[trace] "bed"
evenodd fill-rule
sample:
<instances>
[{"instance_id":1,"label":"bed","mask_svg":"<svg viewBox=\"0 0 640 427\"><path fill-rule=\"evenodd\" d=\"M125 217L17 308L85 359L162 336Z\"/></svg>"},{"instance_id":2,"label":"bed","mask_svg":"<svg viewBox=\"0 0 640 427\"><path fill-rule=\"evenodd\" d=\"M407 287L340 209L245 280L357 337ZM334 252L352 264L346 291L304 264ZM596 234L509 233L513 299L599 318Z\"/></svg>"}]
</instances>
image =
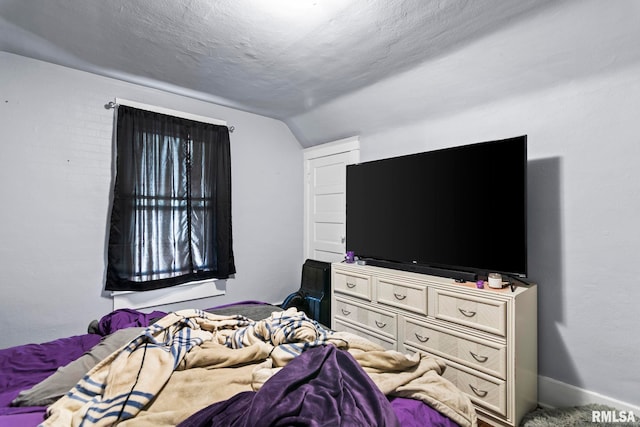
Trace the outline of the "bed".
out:
<instances>
[{"instance_id":1,"label":"bed","mask_svg":"<svg viewBox=\"0 0 640 427\"><path fill-rule=\"evenodd\" d=\"M54 426L73 425L172 426L192 427L209 426L330 425L443 426L473 426L477 424L476 414L468 397L440 375L445 367L443 362L425 356L386 351L370 341L348 333L331 331L295 309L284 310L255 300L203 310L184 310L173 313L118 310L90 323L87 334L62 338L42 344L31 344L0 350L0 427Z\"/></svg>"}]
</instances>

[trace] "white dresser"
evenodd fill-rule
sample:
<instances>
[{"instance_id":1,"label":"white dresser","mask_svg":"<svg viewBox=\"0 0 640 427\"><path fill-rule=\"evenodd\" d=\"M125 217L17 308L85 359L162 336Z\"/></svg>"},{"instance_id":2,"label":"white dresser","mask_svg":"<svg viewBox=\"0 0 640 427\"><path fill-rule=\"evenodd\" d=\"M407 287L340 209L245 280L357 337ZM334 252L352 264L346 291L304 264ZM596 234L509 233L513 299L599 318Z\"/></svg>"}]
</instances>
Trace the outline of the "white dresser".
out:
<instances>
[{"instance_id":1,"label":"white dresser","mask_svg":"<svg viewBox=\"0 0 640 427\"><path fill-rule=\"evenodd\" d=\"M493 425L517 426L523 415L537 406L537 289L535 285L501 289L477 289L475 283L457 283L451 279L377 267L340 263L333 263L332 268L331 327L339 331L347 331L366 337L388 349L393 349L403 352L423 352L446 360L447 368L443 376L451 381L469 396L476 407L479 417Z\"/></svg>"}]
</instances>

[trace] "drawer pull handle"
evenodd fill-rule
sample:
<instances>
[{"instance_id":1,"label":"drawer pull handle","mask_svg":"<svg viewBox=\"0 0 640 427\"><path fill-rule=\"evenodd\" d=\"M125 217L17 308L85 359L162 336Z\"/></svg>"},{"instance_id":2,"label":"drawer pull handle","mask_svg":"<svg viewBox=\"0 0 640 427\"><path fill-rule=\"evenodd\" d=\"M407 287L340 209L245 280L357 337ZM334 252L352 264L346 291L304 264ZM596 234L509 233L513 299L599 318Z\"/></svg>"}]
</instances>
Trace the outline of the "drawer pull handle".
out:
<instances>
[{"instance_id":1,"label":"drawer pull handle","mask_svg":"<svg viewBox=\"0 0 640 427\"><path fill-rule=\"evenodd\" d=\"M485 397L488 393L488 391L480 390L469 384L469 386L475 394L479 397Z\"/></svg>"},{"instance_id":2,"label":"drawer pull handle","mask_svg":"<svg viewBox=\"0 0 640 427\"><path fill-rule=\"evenodd\" d=\"M469 352L474 359L479 362L482 363L486 362L488 359L488 357L486 356L481 356L474 353L470 351L471 352Z\"/></svg>"},{"instance_id":3,"label":"drawer pull handle","mask_svg":"<svg viewBox=\"0 0 640 427\"><path fill-rule=\"evenodd\" d=\"M468 311L461 308L458 308L458 309L461 313L462 314L467 317L471 317L475 316L476 312L472 311Z\"/></svg>"},{"instance_id":4,"label":"drawer pull handle","mask_svg":"<svg viewBox=\"0 0 640 427\"><path fill-rule=\"evenodd\" d=\"M351 311L345 310L347 309L342 308L341 311L345 316L347 316L351 314Z\"/></svg>"},{"instance_id":5,"label":"drawer pull handle","mask_svg":"<svg viewBox=\"0 0 640 427\"><path fill-rule=\"evenodd\" d=\"M398 294L399 293L394 293L394 297L399 300L404 300L406 297L406 295Z\"/></svg>"},{"instance_id":6,"label":"drawer pull handle","mask_svg":"<svg viewBox=\"0 0 640 427\"><path fill-rule=\"evenodd\" d=\"M355 283L347 282L346 285L349 288L353 288L357 285Z\"/></svg>"},{"instance_id":7,"label":"drawer pull handle","mask_svg":"<svg viewBox=\"0 0 640 427\"><path fill-rule=\"evenodd\" d=\"M416 333L414 333L416 337L419 341L423 343L427 342L430 338L431 337L424 337Z\"/></svg>"},{"instance_id":8,"label":"drawer pull handle","mask_svg":"<svg viewBox=\"0 0 640 427\"><path fill-rule=\"evenodd\" d=\"M375 324L380 328L384 328L387 324L383 322L379 322L378 320L375 320Z\"/></svg>"}]
</instances>

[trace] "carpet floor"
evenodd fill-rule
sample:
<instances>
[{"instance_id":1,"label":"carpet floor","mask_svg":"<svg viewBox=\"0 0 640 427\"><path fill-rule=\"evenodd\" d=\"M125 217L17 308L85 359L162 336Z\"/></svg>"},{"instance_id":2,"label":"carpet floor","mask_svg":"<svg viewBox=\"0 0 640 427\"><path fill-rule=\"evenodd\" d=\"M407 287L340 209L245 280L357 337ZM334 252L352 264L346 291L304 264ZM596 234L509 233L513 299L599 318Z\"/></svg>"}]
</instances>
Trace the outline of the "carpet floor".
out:
<instances>
[{"instance_id":1,"label":"carpet floor","mask_svg":"<svg viewBox=\"0 0 640 427\"><path fill-rule=\"evenodd\" d=\"M562 408L545 409L539 408L526 415L521 422L520 427L565 427L563 426L574 427L640 427L640 414L633 414L634 422L620 422L622 413L614 408L602 405L590 404L590 405ZM615 411L617 414L617 422L611 419L612 422L599 422L598 419L603 419L604 415L600 415L602 411ZM629 419L631 414L625 413L625 419ZM599 413L594 417L594 411Z\"/></svg>"}]
</instances>

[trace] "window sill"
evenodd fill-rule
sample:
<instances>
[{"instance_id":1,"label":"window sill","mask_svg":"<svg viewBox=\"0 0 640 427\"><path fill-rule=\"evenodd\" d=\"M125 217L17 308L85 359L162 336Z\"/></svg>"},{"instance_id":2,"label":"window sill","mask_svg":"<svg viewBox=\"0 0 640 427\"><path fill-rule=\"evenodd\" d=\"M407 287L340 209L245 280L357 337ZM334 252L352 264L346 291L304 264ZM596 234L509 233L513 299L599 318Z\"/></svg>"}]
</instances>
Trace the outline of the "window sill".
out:
<instances>
[{"instance_id":1,"label":"window sill","mask_svg":"<svg viewBox=\"0 0 640 427\"><path fill-rule=\"evenodd\" d=\"M111 293L113 300L113 310L128 308L131 309L141 309L198 299L222 295L225 295L225 290L216 288L216 279L189 283L173 287L143 292L125 291L119 291Z\"/></svg>"}]
</instances>

